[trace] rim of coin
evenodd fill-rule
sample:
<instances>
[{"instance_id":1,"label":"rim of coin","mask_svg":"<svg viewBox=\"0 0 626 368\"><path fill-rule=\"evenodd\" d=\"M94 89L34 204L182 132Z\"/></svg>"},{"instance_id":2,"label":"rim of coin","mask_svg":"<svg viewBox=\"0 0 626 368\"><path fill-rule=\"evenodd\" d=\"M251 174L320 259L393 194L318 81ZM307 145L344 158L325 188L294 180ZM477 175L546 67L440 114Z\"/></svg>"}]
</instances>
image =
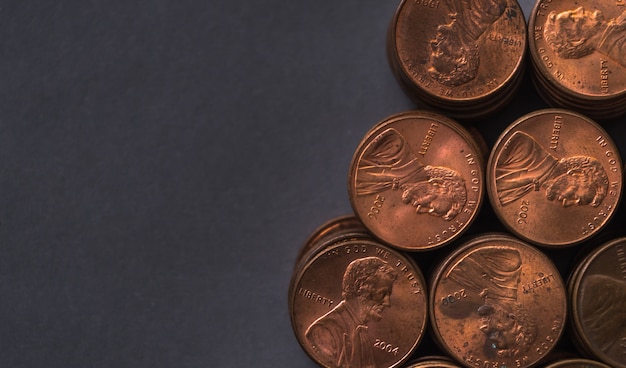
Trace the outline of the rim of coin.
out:
<instances>
[{"instance_id":1,"label":"rim of coin","mask_svg":"<svg viewBox=\"0 0 626 368\"><path fill-rule=\"evenodd\" d=\"M543 368L611 368L610 366L600 362L588 359L580 358L571 358L569 359L561 360L548 364Z\"/></svg>"},{"instance_id":2,"label":"rim of coin","mask_svg":"<svg viewBox=\"0 0 626 368\"><path fill-rule=\"evenodd\" d=\"M614 307L616 302L626 303L626 293L618 294L626 284L626 237L620 237L606 242L592 250L582 261L577 264L572 272L573 276L568 282L568 288L570 295L570 324L573 330L575 341L583 351L605 363L609 364L614 367L626 367L626 361L616 356L624 356L616 352L614 341L619 337L606 334L617 331L611 329L619 328L623 321L623 315L610 320L611 312L624 313L624 308ZM605 295L614 300L606 300L599 295L586 297L586 293L598 290L606 290ZM602 309L593 308L589 311L589 306L584 303L583 298L590 300ZM582 283L593 283L593 284L584 288ZM613 255L606 253L615 250ZM598 317L595 312L603 314ZM598 270L604 272L599 274ZM594 279L588 281L589 277Z\"/></svg>"}]
</instances>

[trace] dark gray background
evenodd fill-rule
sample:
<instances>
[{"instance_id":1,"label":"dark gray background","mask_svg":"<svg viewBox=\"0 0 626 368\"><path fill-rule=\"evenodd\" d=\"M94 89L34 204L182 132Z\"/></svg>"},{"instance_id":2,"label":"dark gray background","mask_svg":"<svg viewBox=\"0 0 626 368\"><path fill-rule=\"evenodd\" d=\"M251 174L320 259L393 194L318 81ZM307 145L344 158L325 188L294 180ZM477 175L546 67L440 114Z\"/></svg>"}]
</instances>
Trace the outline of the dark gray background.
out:
<instances>
[{"instance_id":1,"label":"dark gray background","mask_svg":"<svg viewBox=\"0 0 626 368\"><path fill-rule=\"evenodd\" d=\"M339 1L97 1L37 1L7 2L0 6L1 79L0 130L0 367L309 367L315 366L299 347L289 324L286 290L298 249L314 229L333 217L350 213L346 185L348 166L358 142L369 128L391 114L415 108L394 80L385 57L386 29L398 2L392 1L344 0ZM504 127L526 113L544 106L527 80L518 96L505 111L478 124L490 145ZM533 4L528 0L520 2L527 16Z\"/></svg>"}]
</instances>

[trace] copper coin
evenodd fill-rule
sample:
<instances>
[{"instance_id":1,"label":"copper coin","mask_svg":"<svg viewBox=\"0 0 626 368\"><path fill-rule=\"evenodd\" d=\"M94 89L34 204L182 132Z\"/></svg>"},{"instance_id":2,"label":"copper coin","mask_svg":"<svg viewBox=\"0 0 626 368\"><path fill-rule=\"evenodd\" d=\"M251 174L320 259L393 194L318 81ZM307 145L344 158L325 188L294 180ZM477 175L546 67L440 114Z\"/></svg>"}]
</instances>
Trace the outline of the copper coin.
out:
<instances>
[{"instance_id":1,"label":"copper coin","mask_svg":"<svg viewBox=\"0 0 626 368\"><path fill-rule=\"evenodd\" d=\"M547 365L543 368L611 368L611 367L603 363L587 359L567 359L565 360L557 361Z\"/></svg>"},{"instance_id":2,"label":"copper coin","mask_svg":"<svg viewBox=\"0 0 626 368\"><path fill-rule=\"evenodd\" d=\"M470 108L477 104L494 103L516 86L514 82L520 74L526 50L526 25L524 15L516 0L475 0L471 1L451 0L402 0L389 27L387 51L392 68L405 88L416 92L412 94L430 105L451 108L452 117L464 116L457 108Z\"/></svg>"},{"instance_id":3,"label":"copper coin","mask_svg":"<svg viewBox=\"0 0 626 368\"><path fill-rule=\"evenodd\" d=\"M626 238L622 237L608 242L593 250L583 261L578 264L570 281L571 317L573 329L582 348L596 358L614 367L626 367Z\"/></svg>"},{"instance_id":4,"label":"copper coin","mask_svg":"<svg viewBox=\"0 0 626 368\"><path fill-rule=\"evenodd\" d=\"M426 285L420 270L411 259L399 252L376 241L358 240L340 242L326 248L307 263L298 274L289 299L292 325L296 336L304 351L315 361L325 367L396 367L406 361L422 339L427 319L427 300Z\"/></svg>"},{"instance_id":5,"label":"copper coin","mask_svg":"<svg viewBox=\"0 0 626 368\"><path fill-rule=\"evenodd\" d=\"M484 234L466 242L448 256L437 269L431 281L429 305L431 325L436 338L448 354L467 367L529 367L537 363L550 352L561 337L566 320L567 308L565 287L557 268L545 254L534 247L510 235L494 233Z\"/></svg>"},{"instance_id":6,"label":"copper coin","mask_svg":"<svg viewBox=\"0 0 626 368\"><path fill-rule=\"evenodd\" d=\"M612 217L620 201L622 190L622 163L617 147L609 135L593 120L569 110L557 109L544 109L525 115L509 126L500 136L493 147L487 166L487 190L491 204L499 218L513 233L534 244L546 246L564 246L579 243L598 233Z\"/></svg>"},{"instance_id":7,"label":"copper coin","mask_svg":"<svg viewBox=\"0 0 626 368\"><path fill-rule=\"evenodd\" d=\"M411 111L390 117L372 128L360 143L353 157L349 174L348 187L350 201L356 215L375 236L387 244L409 251L427 250L447 244L462 234L475 219L483 198L483 162L481 150L470 133L459 124L441 115L423 111Z\"/></svg>"},{"instance_id":8,"label":"copper coin","mask_svg":"<svg viewBox=\"0 0 626 368\"><path fill-rule=\"evenodd\" d=\"M562 106L580 111L595 117L595 113L605 113L604 104L619 101L623 103L613 107L611 118L625 112L624 101L626 97L626 49L624 45L626 38L626 9L622 0L610 1L585 0L574 2L567 0L539 0L535 4L529 20L529 46L532 62L539 77L547 83L547 87L554 94L567 96L561 99Z\"/></svg>"}]
</instances>

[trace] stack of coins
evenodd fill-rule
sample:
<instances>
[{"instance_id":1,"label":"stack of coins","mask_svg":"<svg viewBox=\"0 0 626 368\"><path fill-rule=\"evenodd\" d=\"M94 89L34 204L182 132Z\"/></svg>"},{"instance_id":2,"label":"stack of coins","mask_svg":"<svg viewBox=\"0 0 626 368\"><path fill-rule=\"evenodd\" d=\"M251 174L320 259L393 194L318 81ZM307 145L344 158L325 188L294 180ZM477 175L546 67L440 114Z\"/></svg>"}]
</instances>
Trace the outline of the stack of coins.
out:
<instances>
[{"instance_id":1,"label":"stack of coins","mask_svg":"<svg viewBox=\"0 0 626 368\"><path fill-rule=\"evenodd\" d=\"M304 247L292 278L289 290L289 307L293 329L299 342L305 351L315 362L325 367L397 367L411 357L424 335L427 321L427 292L425 280L420 270L410 257L377 241L363 232L353 217L345 217L330 222L312 235Z\"/></svg>"},{"instance_id":2,"label":"stack of coins","mask_svg":"<svg viewBox=\"0 0 626 368\"><path fill-rule=\"evenodd\" d=\"M517 1L487 0L460 1L420 0L403 0L399 6L389 28L387 37L387 54L392 71L408 96L422 108L444 111L447 116L464 121L478 120L499 111L509 102L517 91L522 80L527 42L527 33L524 15Z\"/></svg>"},{"instance_id":3,"label":"stack of coins","mask_svg":"<svg viewBox=\"0 0 626 368\"><path fill-rule=\"evenodd\" d=\"M518 118L504 130L488 154L481 149L478 136L448 117L421 109L393 115L372 126L354 152L348 175L348 194L355 213L332 220L312 233L299 252L289 289L289 307L294 333L305 352L322 367L364 366L399 367L511 366L528 367L551 363L556 367L567 367L577 363L600 367L626 367L620 340L626 330L624 272L626 261L626 242L623 238L598 248L572 272L567 289L562 280L568 269L559 270L547 254L549 249L562 249L588 242L605 228L619 206L622 189L622 160L613 140L596 122L578 113L563 109L542 109ZM495 216L508 232L466 233L481 210L486 194ZM559 343L567 325L574 330L573 341L582 357L547 360ZM421 342L428 338L445 358L433 357L432 345L422 357L415 355ZM429 266L428 278L423 278L417 259ZM609 333L597 317L589 322L592 314L610 322Z\"/></svg>"},{"instance_id":4,"label":"stack of coins","mask_svg":"<svg viewBox=\"0 0 626 368\"><path fill-rule=\"evenodd\" d=\"M602 120L614 118L626 113L626 51L624 47L626 16L626 11L621 1L611 2L602 2L585 0L574 3L568 0L539 0L535 4L529 20L529 46L532 63L532 78L538 92L547 103L554 107L561 107L575 110L595 119Z\"/></svg>"},{"instance_id":5,"label":"stack of coins","mask_svg":"<svg viewBox=\"0 0 626 368\"><path fill-rule=\"evenodd\" d=\"M595 119L614 117L626 111L626 72L626 51L619 49L626 41L626 17L622 0L606 8L590 11L567 4L565 0L538 0L528 31L516 0L402 0L388 30L387 52L392 70L408 96L423 108L393 115L375 124L364 136L353 155L348 174L348 197L354 214L332 220L312 233L299 252L289 288L289 308L293 330L304 351L321 367L467 367L626 368L626 240L623 233L608 241L599 239L617 213L622 196L624 166L615 142ZM512 122L500 135L491 149L467 123L500 111L515 94L522 79L527 42L531 46L532 77L540 95L558 107L534 111ZM583 55L553 49L569 32L563 28L571 23L575 29L603 29L577 40L595 48Z\"/></svg>"},{"instance_id":6,"label":"stack of coins","mask_svg":"<svg viewBox=\"0 0 626 368\"><path fill-rule=\"evenodd\" d=\"M624 352L626 348L626 238L621 237L607 242L595 248L579 262L571 274L568 283L568 287L570 298L571 324L577 346L588 355L596 358L616 368L626 368L626 361Z\"/></svg>"}]
</instances>

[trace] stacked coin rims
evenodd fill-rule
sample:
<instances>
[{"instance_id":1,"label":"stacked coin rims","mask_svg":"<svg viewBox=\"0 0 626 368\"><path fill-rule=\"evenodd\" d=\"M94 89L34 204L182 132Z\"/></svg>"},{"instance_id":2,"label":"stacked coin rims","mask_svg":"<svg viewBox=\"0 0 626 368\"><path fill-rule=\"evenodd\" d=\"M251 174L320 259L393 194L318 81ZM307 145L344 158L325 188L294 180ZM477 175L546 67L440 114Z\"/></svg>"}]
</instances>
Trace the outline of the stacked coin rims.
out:
<instances>
[{"instance_id":1,"label":"stacked coin rims","mask_svg":"<svg viewBox=\"0 0 626 368\"><path fill-rule=\"evenodd\" d=\"M423 357L414 361L410 362L405 368L462 368L452 360L446 357L442 356L432 356L430 357Z\"/></svg>"},{"instance_id":2,"label":"stacked coin rims","mask_svg":"<svg viewBox=\"0 0 626 368\"><path fill-rule=\"evenodd\" d=\"M305 245L290 284L289 293L289 307L293 330L302 348L315 362L324 367L398 367L410 357L422 339L427 324L427 289L422 273L413 260L400 252L377 241L362 231L353 218L345 217L330 222L314 233Z\"/></svg>"},{"instance_id":3,"label":"stacked coin rims","mask_svg":"<svg viewBox=\"0 0 626 368\"><path fill-rule=\"evenodd\" d=\"M481 119L498 111L512 99L522 80L527 42L526 22L519 4L514 0L505 1L483 0L466 1L414 0L403 0L399 6L388 29L387 52L392 71L407 95L421 107L443 111L447 116L464 121Z\"/></svg>"},{"instance_id":4,"label":"stacked coin rims","mask_svg":"<svg viewBox=\"0 0 626 368\"><path fill-rule=\"evenodd\" d=\"M535 4L529 20L529 46L532 63L532 78L538 92L547 103L554 107L561 107L576 110L594 119L601 120L614 118L626 113L626 52L623 45L625 36L626 13L622 2L579 1L575 3L567 0L539 0Z\"/></svg>"},{"instance_id":5,"label":"stacked coin rims","mask_svg":"<svg viewBox=\"0 0 626 368\"><path fill-rule=\"evenodd\" d=\"M557 361L545 366L545 368L611 368L611 367L603 363L587 359L577 358L571 358L573 359L568 359Z\"/></svg>"},{"instance_id":6,"label":"stacked coin rims","mask_svg":"<svg viewBox=\"0 0 626 368\"><path fill-rule=\"evenodd\" d=\"M423 251L443 246L458 238L471 225L479 211L484 195L484 153L477 141L467 129L449 118L428 111L416 110L394 115L380 122L367 132L356 150L351 163L348 181L349 198L355 214L376 238L399 249L411 251Z\"/></svg>"},{"instance_id":7,"label":"stacked coin rims","mask_svg":"<svg viewBox=\"0 0 626 368\"><path fill-rule=\"evenodd\" d=\"M612 218L621 199L623 175L623 167L619 152L613 140L599 124L584 115L565 109L543 109L528 114L518 119L502 132L491 152L487 166L487 191L490 202L501 221L512 233L536 245L554 247L560 247L578 244L598 234Z\"/></svg>"},{"instance_id":8,"label":"stacked coin rims","mask_svg":"<svg viewBox=\"0 0 626 368\"><path fill-rule=\"evenodd\" d=\"M570 321L576 342L580 350L591 356L604 362L615 368L621 368L626 367L625 351L626 347L626 238L621 237L607 242L593 249L573 270L568 281L569 301L571 317Z\"/></svg>"}]
</instances>

